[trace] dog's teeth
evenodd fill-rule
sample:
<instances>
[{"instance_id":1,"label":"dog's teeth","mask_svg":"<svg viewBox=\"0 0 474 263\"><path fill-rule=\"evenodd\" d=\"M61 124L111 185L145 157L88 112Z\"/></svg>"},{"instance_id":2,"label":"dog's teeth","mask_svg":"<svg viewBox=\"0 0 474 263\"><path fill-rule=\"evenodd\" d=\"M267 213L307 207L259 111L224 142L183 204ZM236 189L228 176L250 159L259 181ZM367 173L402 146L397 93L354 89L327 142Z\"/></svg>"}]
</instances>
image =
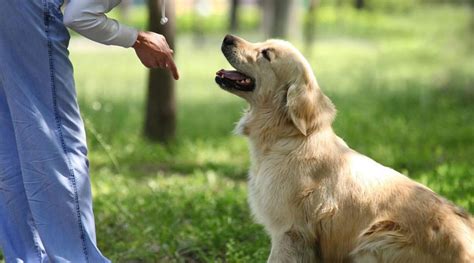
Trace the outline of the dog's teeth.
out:
<instances>
[{"instance_id":1,"label":"dog's teeth","mask_svg":"<svg viewBox=\"0 0 474 263\"><path fill-rule=\"evenodd\" d=\"M245 83L250 83L251 81L248 77L246 80L245 78Z\"/></svg>"}]
</instances>

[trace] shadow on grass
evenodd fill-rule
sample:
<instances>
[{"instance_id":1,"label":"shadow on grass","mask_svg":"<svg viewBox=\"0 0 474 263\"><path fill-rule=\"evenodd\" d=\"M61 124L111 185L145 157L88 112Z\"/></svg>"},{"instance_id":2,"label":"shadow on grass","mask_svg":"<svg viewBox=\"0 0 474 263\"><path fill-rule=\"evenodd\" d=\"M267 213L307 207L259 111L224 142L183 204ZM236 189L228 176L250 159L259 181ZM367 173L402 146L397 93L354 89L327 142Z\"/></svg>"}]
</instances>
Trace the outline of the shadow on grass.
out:
<instances>
[{"instance_id":1,"label":"shadow on grass","mask_svg":"<svg viewBox=\"0 0 474 263\"><path fill-rule=\"evenodd\" d=\"M211 182L206 175L193 175L187 178L181 177L151 178L145 181L137 182L126 175L119 175L112 178L102 173L95 189L95 206L99 237L109 237L99 239L99 245L106 255L111 254L115 262L132 262L136 259L140 262L213 262L217 260L236 262L261 262L268 254L269 241L262 228L254 224L247 205L245 185L241 183L235 183L231 180L219 179Z\"/></svg>"}]
</instances>

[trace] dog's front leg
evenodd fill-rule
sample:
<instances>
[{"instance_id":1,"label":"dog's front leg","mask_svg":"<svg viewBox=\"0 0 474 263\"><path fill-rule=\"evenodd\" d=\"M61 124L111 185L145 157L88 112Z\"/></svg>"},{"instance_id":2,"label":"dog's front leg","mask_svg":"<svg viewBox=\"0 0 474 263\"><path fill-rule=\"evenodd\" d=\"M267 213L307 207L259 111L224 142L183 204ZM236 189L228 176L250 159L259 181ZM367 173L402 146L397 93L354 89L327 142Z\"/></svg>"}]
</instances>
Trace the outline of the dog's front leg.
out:
<instances>
[{"instance_id":1,"label":"dog's front leg","mask_svg":"<svg viewBox=\"0 0 474 263\"><path fill-rule=\"evenodd\" d=\"M272 246L270 255L267 262L270 263L315 263L322 262L317 254L317 249L316 242L305 237L300 233L294 230L290 230L283 233L272 235Z\"/></svg>"}]
</instances>

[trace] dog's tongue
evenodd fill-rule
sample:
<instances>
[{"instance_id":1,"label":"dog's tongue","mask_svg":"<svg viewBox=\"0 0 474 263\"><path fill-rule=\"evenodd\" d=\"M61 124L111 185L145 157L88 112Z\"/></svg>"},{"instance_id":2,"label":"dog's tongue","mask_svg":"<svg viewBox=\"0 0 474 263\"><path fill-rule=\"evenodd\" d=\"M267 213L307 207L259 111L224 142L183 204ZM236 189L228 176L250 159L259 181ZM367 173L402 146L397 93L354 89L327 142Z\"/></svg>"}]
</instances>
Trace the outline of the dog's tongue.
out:
<instances>
[{"instance_id":1,"label":"dog's tongue","mask_svg":"<svg viewBox=\"0 0 474 263\"><path fill-rule=\"evenodd\" d=\"M221 77L236 81L239 80L243 80L248 78L248 77L237 71L233 70L227 70L221 69L215 74Z\"/></svg>"}]
</instances>

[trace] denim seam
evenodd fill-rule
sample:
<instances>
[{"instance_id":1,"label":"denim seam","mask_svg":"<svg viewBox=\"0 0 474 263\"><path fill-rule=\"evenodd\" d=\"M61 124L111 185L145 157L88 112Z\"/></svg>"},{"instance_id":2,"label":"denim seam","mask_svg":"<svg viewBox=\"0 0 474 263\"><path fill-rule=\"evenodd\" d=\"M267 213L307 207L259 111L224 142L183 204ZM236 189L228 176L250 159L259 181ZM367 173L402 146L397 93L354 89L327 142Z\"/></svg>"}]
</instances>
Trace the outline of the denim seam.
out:
<instances>
[{"instance_id":1,"label":"denim seam","mask_svg":"<svg viewBox=\"0 0 474 263\"><path fill-rule=\"evenodd\" d=\"M37 254L37 255L39 258L39 262L42 262L42 251L39 244L39 234L36 228L36 225L33 217L31 213L30 205L28 203L28 207L30 210L30 214L31 218L30 218L32 222L27 222L28 225L32 234L33 239ZM26 196L26 193L25 194Z\"/></svg>"},{"instance_id":2,"label":"denim seam","mask_svg":"<svg viewBox=\"0 0 474 263\"><path fill-rule=\"evenodd\" d=\"M82 242L83 251L86 261L89 262L88 257L88 253L86 245L85 238L84 228L82 223L81 216L76 180L74 171L65 142L62 129L62 122L58 110L57 95L56 91L55 70L54 64L53 53L52 41L50 35L50 21L51 17L48 4L48 1L44 1L44 22L46 27L45 30L47 40L49 63L50 75L51 87L53 106L53 110L55 118L56 126L58 133L62 149L63 150L67 160L67 165L70 173L69 176L69 180L74 192L74 201L76 208L78 223L80 233L80 237Z\"/></svg>"}]
</instances>

